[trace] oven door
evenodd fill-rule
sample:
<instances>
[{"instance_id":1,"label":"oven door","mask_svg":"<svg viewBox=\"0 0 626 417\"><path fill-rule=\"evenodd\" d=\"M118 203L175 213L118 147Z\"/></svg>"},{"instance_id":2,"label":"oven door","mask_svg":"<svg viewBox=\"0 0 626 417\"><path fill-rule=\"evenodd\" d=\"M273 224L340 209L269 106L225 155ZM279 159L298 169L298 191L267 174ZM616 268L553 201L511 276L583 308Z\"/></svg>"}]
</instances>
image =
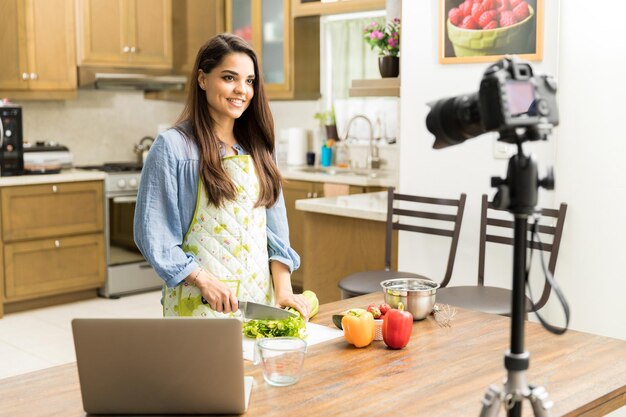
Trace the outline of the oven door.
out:
<instances>
[{"instance_id":1,"label":"oven door","mask_svg":"<svg viewBox=\"0 0 626 417\"><path fill-rule=\"evenodd\" d=\"M108 232L107 265L107 279L105 287L99 292L106 297L113 297L160 288L164 284L154 270L146 261L135 244L133 229L136 194L109 196L107 200Z\"/></svg>"}]
</instances>

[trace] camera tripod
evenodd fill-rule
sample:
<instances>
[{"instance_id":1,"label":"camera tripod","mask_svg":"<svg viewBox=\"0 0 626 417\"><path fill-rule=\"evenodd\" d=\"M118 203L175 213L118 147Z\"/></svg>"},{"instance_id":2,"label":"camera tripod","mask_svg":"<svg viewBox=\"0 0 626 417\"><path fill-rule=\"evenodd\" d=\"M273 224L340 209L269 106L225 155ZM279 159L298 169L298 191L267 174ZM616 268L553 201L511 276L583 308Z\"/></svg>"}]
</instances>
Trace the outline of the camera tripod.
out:
<instances>
[{"instance_id":1,"label":"camera tripod","mask_svg":"<svg viewBox=\"0 0 626 417\"><path fill-rule=\"evenodd\" d=\"M493 202L494 208L505 209L514 215L514 246L510 350L505 353L504 362L507 374L503 389L493 385L489 387L483 397L480 417L497 417L501 404L504 404L508 417L521 417L523 399L529 399L535 416L540 417L551 417L550 409L553 404L548 398L548 394L543 387L528 385L526 381L526 371L529 366L529 353L524 350L524 333L526 300L525 293L525 285L528 217L536 213L537 191L539 186L548 189L554 189L554 180L551 172L542 180L538 179L537 165L532 155L527 156L523 154L522 143L523 137L515 136L518 152L510 158L506 178L492 177L492 186L498 188Z\"/></svg>"}]
</instances>

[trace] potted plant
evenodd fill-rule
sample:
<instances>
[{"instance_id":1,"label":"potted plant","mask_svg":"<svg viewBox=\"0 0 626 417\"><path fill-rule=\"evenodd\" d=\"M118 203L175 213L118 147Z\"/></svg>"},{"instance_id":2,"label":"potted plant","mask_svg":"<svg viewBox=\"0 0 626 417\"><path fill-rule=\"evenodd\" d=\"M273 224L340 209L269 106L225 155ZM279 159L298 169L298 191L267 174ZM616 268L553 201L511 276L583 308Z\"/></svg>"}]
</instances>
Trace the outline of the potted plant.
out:
<instances>
[{"instance_id":1,"label":"potted plant","mask_svg":"<svg viewBox=\"0 0 626 417\"><path fill-rule=\"evenodd\" d=\"M379 59L379 69L382 77L397 77L399 73L400 34L400 18L394 18L393 20L384 25L377 22L371 22L364 30L364 41L370 45L372 50L378 49Z\"/></svg>"},{"instance_id":2,"label":"potted plant","mask_svg":"<svg viewBox=\"0 0 626 417\"><path fill-rule=\"evenodd\" d=\"M326 135L327 139L331 139L338 140L338 134L336 124L335 114L334 110L334 106L331 106L330 110L315 113L314 118L318 120L321 127L325 127L326 131Z\"/></svg>"}]
</instances>

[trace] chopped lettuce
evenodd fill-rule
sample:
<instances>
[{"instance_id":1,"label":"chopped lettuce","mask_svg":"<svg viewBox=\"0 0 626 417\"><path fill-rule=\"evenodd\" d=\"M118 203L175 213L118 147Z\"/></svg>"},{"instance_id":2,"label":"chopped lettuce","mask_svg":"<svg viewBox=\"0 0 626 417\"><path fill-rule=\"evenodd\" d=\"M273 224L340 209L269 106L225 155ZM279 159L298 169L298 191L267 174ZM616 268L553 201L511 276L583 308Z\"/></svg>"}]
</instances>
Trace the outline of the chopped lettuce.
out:
<instances>
[{"instance_id":1,"label":"chopped lettuce","mask_svg":"<svg viewBox=\"0 0 626 417\"><path fill-rule=\"evenodd\" d=\"M243 334L250 338L277 337L296 337L304 339L308 336L305 320L302 316L298 315L281 320L251 320L243 323Z\"/></svg>"}]
</instances>

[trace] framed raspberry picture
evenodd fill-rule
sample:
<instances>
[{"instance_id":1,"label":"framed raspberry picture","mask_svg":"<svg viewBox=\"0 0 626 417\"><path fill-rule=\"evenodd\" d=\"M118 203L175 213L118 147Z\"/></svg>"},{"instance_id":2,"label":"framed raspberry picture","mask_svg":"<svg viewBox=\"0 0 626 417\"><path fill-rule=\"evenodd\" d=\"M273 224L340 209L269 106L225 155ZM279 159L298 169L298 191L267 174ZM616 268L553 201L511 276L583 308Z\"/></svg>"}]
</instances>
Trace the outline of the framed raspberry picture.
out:
<instances>
[{"instance_id":1,"label":"framed raspberry picture","mask_svg":"<svg viewBox=\"0 0 626 417\"><path fill-rule=\"evenodd\" d=\"M526 60L540 61L543 57L543 0L440 0L440 30L439 63L458 63L491 62L496 61L505 55L517 55Z\"/></svg>"}]
</instances>

